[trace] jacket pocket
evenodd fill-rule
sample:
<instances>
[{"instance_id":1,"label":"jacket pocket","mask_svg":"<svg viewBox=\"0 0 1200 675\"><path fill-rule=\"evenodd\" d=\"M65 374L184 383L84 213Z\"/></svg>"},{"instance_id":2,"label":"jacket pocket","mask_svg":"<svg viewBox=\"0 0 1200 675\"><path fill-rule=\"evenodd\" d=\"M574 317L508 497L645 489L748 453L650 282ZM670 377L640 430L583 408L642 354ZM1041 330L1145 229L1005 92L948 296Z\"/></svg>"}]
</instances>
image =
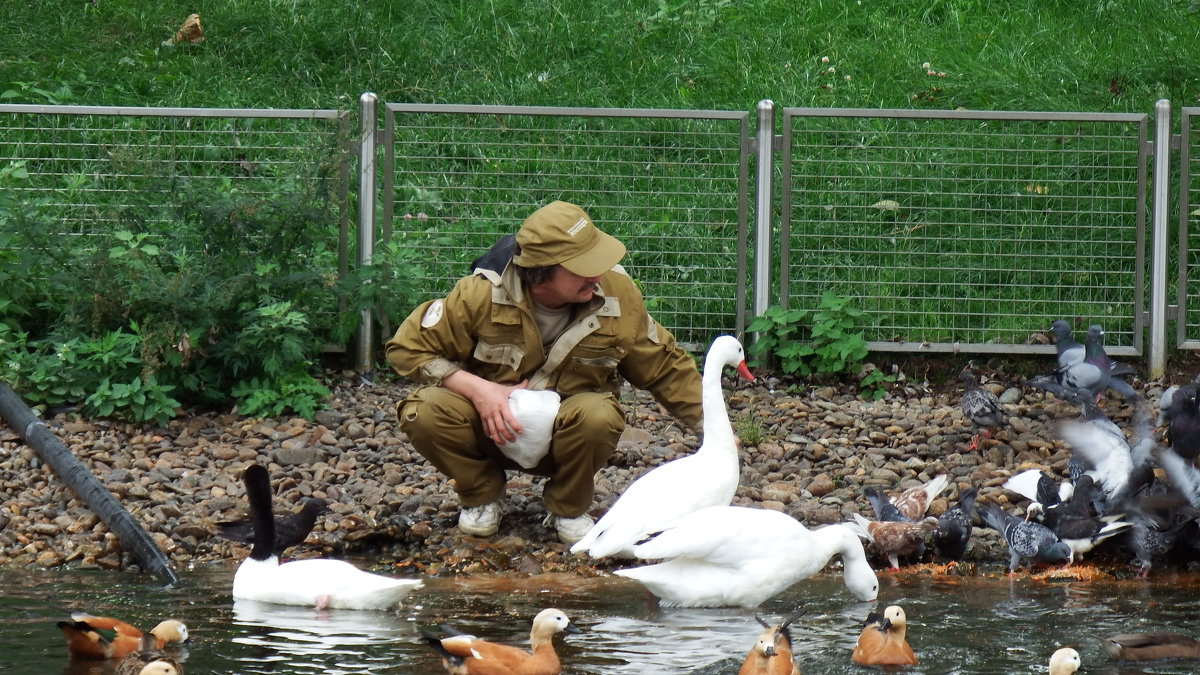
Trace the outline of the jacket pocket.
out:
<instances>
[{"instance_id":1,"label":"jacket pocket","mask_svg":"<svg viewBox=\"0 0 1200 675\"><path fill-rule=\"evenodd\" d=\"M481 336L473 352L473 357L483 363L501 366L506 366L514 371L519 371L520 367L525 355L524 350L519 345L508 342L500 342Z\"/></svg>"}]
</instances>

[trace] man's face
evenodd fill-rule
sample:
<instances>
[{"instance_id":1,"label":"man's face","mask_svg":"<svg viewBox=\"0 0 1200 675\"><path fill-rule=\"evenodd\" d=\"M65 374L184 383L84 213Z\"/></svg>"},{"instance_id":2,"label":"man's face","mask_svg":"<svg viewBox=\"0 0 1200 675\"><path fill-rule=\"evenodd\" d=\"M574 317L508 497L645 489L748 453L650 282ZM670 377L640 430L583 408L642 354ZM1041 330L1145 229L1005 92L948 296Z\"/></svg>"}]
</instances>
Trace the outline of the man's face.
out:
<instances>
[{"instance_id":1,"label":"man's face","mask_svg":"<svg viewBox=\"0 0 1200 675\"><path fill-rule=\"evenodd\" d=\"M561 266L556 266L549 280L540 284L532 289L533 296L539 303L548 308L555 309L570 303L581 303L590 301L595 293L595 287L601 277L583 277L569 271Z\"/></svg>"}]
</instances>

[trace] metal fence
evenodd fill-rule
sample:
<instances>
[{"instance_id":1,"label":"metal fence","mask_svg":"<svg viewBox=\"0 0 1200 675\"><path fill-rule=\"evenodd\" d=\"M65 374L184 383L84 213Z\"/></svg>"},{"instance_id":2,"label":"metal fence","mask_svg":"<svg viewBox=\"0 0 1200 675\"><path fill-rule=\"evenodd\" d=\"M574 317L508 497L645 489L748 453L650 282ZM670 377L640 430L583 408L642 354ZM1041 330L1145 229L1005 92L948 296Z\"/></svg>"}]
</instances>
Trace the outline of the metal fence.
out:
<instances>
[{"instance_id":1,"label":"metal fence","mask_svg":"<svg viewBox=\"0 0 1200 675\"><path fill-rule=\"evenodd\" d=\"M1175 287L1176 306L1174 315L1176 324L1175 343L1182 349L1200 349L1200 307L1188 299L1200 296L1200 225L1200 175L1200 135L1196 129L1200 115L1200 107L1186 107L1181 110L1181 123L1177 212L1177 240L1171 259L1178 260Z\"/></svg>"},{"instance_id":2,"label":"metal fence","mask_svg":"<svg viewBox=\"0 0 1200 675\"><path fill-rule=\"evenodd\" d=\"M900 351L962 350L971 352L1041 350L1024 345L1032 334L1065 317L1084 327L1095 322L1105 326L1106 346L1111 353L1141 351L1144 318L1148 115L788 108L783 111L782 247L780 305L814 307L824 290L854 298L871 322L863 327L873 349Z\"/></svg>"},{"instance_id":3,"label":"metal fence","mask_svg":"<svg viewBox=\"0 0 1200 675\"><path fill-rule=\"evenodd\" d=\"M134 221L164 226L190 196L236 191L269 195L303 187L331 194L338 220L326 243L343 274L356 253L365 261L376 237L422 250L425 276L416 280L428 297L443 293L500 234L514 231L529 211L555 198L576 201L630 248L626 263L659 320L690 346L705 345L715 333L739 331L769 303L812 309L825 289L854 299L871 320L863 327L876 351L1046 352L1052 348L1027 342L1056 318L1104 325L1113 354L1145 354L1145 337L1175 319L1175 346L1200 349L1200 310L1189 301L1200 278L1200 245L1192 225L1200 215L1192 176L1200 175L1194 127L1200 108L1184 108L1178 138L1168 131L1169 106L1151 115L783 108L760 104L755 130L744 112L390 104L381 121L364 105L356 154L349 113L329 110L242 110L0 105L0 162L24 161L31 178L15 189L57 211L63 235L98 234ZM1167 213L1177 213L1175 236L1166 241ZM354 200L361 208L357 233L348 222ZM350 186L357 153L358 190Z\"/></svg>"},{"instance_id":4,"label":"metal fence","mask_svg":"<svg viewBox=\"0 0 1200 675\"><path fill-rule=\"evenodd\" d=\"M515 232L528 213L557 198L582 205L603 229L625 242L629 252L622 264L640 285L652 313L686 345L704 348L715 334L735 332L745 326L747 275L748 114L736 112L665 110L387 104L382 143L386 155L382 175L382 238L403 237L404 245L421 249L426 276L419 283L430 298L447 292L456 279L470 272L468 264L504 234Z\"/></svg>"},{"instance_id":5,"label":"metal fence","mask_svg":"<svg viewBox=\"0 0 1200 675\"><path fill-rule=\"evenodd\" d=\"M212 250L215 244L227 245L231 239L243 242L242 252L268 247L285 233L255 229L256 219L233 208L220 212L223 205L279 204L285 200L330 220L327 235L305 242L339 275L348 273L351 213L348 187L352 146L348 112L333 110L282 110L84 106L0 105L0 165L20 162L29 176L10 185L20 200L38 205L38 213L51 223L55 236L88 238L100 250L112 245L114 233L123 230L160 240L179 242L176 224L192 218L221 220L226 236L186 243L192 265L203 265L203 256L234 256L234 251ZM340 299L329 289L329 313L339 311Z\"/></svg>"}]
</instances>

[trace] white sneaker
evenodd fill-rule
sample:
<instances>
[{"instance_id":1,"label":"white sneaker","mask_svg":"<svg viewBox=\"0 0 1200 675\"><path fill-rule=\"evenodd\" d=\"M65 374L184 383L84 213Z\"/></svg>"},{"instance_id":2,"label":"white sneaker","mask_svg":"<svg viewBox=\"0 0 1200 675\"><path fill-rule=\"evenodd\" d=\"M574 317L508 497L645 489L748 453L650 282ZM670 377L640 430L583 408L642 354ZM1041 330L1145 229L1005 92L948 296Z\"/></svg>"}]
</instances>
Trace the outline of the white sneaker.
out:
<instances>
[{"instance_id":1,"label":"white sneaker","mask_svg":"<svg viewBox=\"0 0 1200 675\"><path fill-rule=\"evenodd\" d=\"M501 519L501 513L498 500L484 505L469 507L465 507L461 510L458 522L458 528L465 534L484 537L490 536L496 533Z\"/></svg>"},{"instance_id":2,"label":"white sneaker","mask_svg":"<svg viewBox=\"0 0 1200 675\"><path fill-rule=\"evenodd\" d=\"M568 546L574 544L584 537L594 524L594 520L587 513L571 518L549 514L544 521L544 525L554 524L559 540Z\"/></svg>"}]
</instances>

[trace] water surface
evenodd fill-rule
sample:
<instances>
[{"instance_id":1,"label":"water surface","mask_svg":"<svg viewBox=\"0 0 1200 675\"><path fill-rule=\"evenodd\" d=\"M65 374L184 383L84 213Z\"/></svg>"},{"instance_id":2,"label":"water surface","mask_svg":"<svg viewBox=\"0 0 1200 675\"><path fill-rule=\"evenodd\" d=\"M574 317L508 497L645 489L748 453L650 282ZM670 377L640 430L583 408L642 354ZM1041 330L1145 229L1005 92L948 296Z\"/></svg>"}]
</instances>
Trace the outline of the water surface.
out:
<instances>
[{"instance_id":1,"label":"water surface","mask_svg":"<svg viewBox=\"0 0 1200 675\"><path fill-rule=\"evenodd\" d=\"M0 672L9 675L110 675L105 665L68 662L56 622L73 610L116 616L146 628L169 616L185 620L192 633L185 664L188 675L259 673L286 675L373 673L438 674L444 672L429 648L418 640L418 629L447 622L464 631L513 644L526 644L531 616L547 606L562 608L584 632L557 642L566 674L733 673L760 630L750 609L662 609L633 581L617 577L531 576L431 579L394 612L327 611L231 601L232 567L213 565L180 572L181 583L164 589L149 574L66 571L0 571ZM904 672L920 674L987 673L1045 673L1049 655L1061 645L1079 649L1086 673L1200 673L1200 662L1168 661L1119 667L1105 658L1096 637L1114 633L1168 630L1200 636L1196 579L1168 576L1146 581L1045 583L1004 577L944 577L883 573L880 604L855 602L835 575L811 579L768 601L757 612L774 622L801 606L808 610L792 629L798 665L805 674L881 672L851 664L849 657L862 620L870 610L886 604L902 604L908 616L910 641L922 664Z\"/></svg>"}]
</instances>

